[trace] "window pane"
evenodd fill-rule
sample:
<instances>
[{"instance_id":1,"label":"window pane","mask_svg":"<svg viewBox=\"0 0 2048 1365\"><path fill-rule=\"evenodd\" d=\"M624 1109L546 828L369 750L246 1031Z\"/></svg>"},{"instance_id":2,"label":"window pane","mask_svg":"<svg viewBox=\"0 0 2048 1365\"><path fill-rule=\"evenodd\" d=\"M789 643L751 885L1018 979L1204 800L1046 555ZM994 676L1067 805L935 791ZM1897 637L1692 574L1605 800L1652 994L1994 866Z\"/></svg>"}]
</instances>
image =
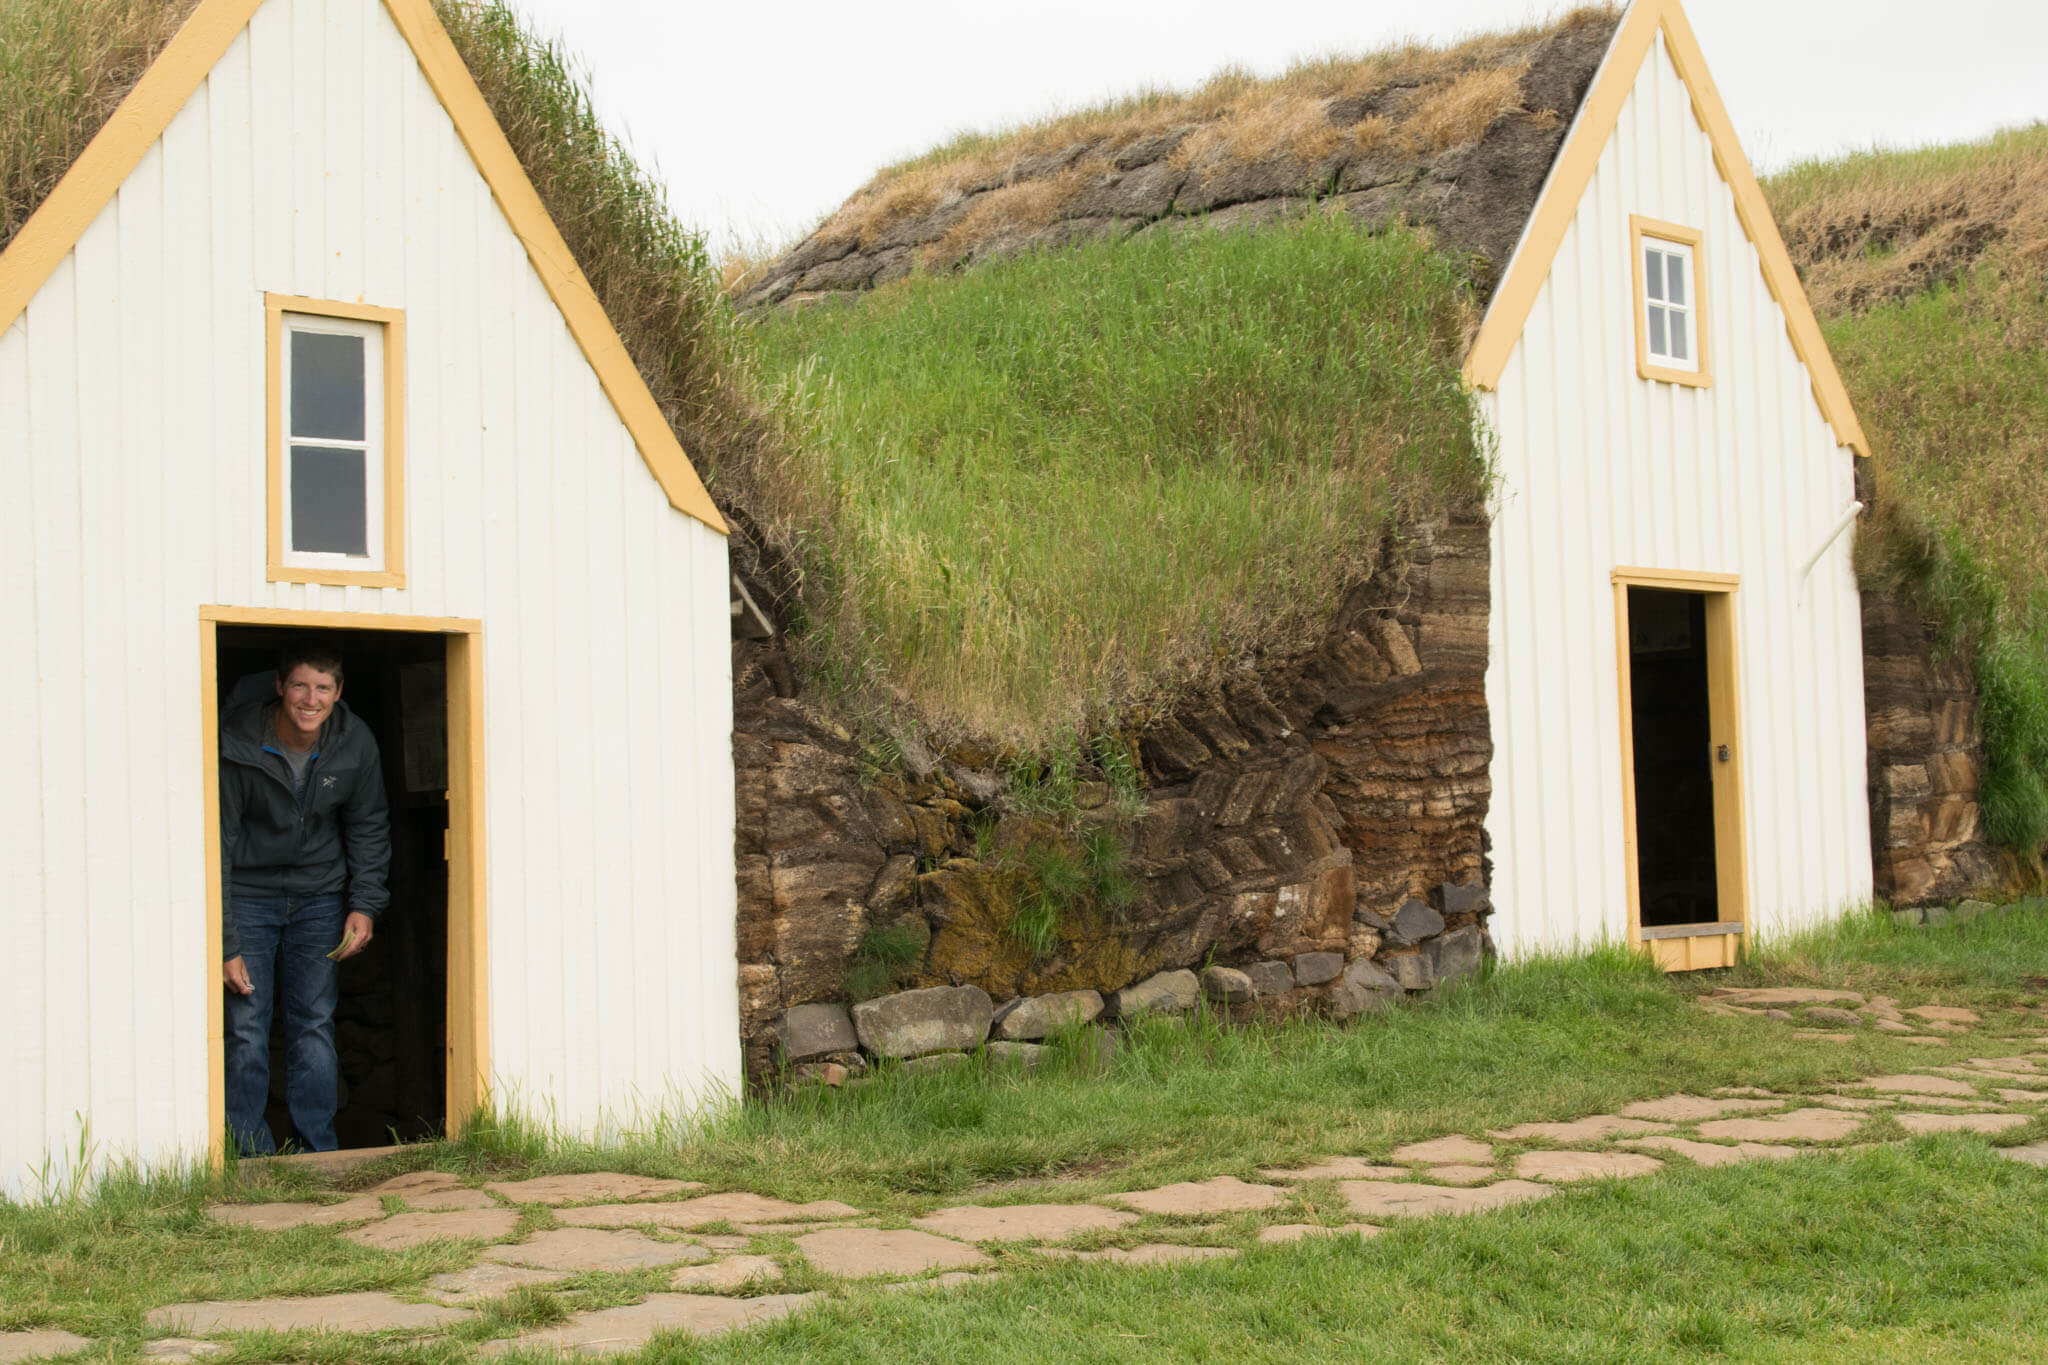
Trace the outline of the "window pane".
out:
<instances>
[{"instance_id":1,"label":"window pane","mask_svg":"<svg viewBox=\"0 0 2048 1365\"><path fill-rule=\"evenodd\" d=\"M365 346L363 337L306 331L291 332L290 436L350 440L365 440Z\"/></svg>"},{"instance_id":2,"label":"window pane","mask_svg":"<svg viewBox=\"0 0 2048 1365\"><path fill-rule=\"evenodd\" d=\"M1663 287L1662 253L1654 249L1645 249L1645 274L1649 299L1661 301L1665 298Z\"/></svg>"},{"instance_id":3,"label":"window pane","mask_svg":"<svg viewBox=\"0 0 2048 1365\"><path fill-rule=\"evenodd\" d=\"M292 551L367 556L366 458L364 451L296 446L292 447L291 490Z\"/></svg>"},{"instance_id":4,"label":"window pane","mask_svg":"<svg viewBox=\"0 0 2048 1365\"><path fill-rule=\"evenodd\" d=\"M1668 300L1674 304L1683 305L1687 302L1687 291L1685 275L1686 260L1683 256L1673 254L1666 257L1669 276L1669 287Z\"/></svg>"},{"instance_id":5,"label":"window pane","mask_svg":"<svg viewBox=\"0 0 2048 1365\"><path fill-rule=\"evenodd\" d=\"M1653 356L1669 356L1669 351L1666 338L1666 309L1652 305L1648 310L1648 349Z\"/></svg>"},{"instance_id":6,"label":"window pane","mask_svg":"<svg viewBox=\"0 0 2048 1365\"><path fill-rule=\"evenodd\" d=\"M1671 357L1681 362L1689 359L1688 350L1689 315L1673 311L1670 318Z\"/></svg>"}]
</instances>

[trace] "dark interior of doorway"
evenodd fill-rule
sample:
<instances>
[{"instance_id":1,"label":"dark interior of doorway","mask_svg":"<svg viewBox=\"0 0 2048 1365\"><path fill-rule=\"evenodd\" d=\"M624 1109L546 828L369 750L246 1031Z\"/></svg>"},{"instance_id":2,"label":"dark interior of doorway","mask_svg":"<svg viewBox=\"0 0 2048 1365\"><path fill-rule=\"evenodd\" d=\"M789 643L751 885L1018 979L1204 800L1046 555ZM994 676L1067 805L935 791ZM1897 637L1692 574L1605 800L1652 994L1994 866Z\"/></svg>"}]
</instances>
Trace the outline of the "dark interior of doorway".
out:
<instances>
[{"instance_id":1,"label":"dark interior of doorway","mask_svg":"<svg viewBox=\"0 0 2048 1365\"><path fill-rule=\"evenodd\" d=\"M437 634L354 630L327 632L221 625L216 642L221 701L237 689L269 691L279 652L286 642L312 634L339 651L344 668L343 702L368 725L379 746L392 825L391 901L368 948L342 965L335 1031L342 1086L336 1129L341 1148L362 1147L428 1138L444 1131L445 1093L448 869L445 843L448 826L446 640ZM269 1126L280 1144L299 1144L284 1104L282 1015L273 1021Z\"/></svg>"},{"instance_id":2,"label":"dark interior of doorway","mask_svg":"<svg viewBox=\"0 0 2048 1365\"><path fill-rule=\"evenodd\" d=\"M1628 596L1637 860L1641 924L1646 927L1709 923L1719 920L1715 840L1705 595L1698 593L1630 586Z\"/></svg>"}]
</instances>

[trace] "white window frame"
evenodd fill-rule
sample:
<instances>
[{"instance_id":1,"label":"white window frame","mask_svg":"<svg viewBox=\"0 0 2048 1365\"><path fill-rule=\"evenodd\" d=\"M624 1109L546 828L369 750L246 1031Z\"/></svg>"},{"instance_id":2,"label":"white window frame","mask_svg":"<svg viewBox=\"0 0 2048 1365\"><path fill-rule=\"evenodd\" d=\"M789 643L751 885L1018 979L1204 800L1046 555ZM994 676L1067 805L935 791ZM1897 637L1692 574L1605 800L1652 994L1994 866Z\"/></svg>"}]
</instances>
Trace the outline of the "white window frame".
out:
<instances>
[{"instance_id":1,"label":"white window frame","mask_svg":"<svg viewBox=\"0 0 2048 1365\"><path fill-rule=\"evenodd\" d=\"M403 315L397 309L269 294L266 298L268 366L268 580L273 581L403 588ZM364 452L366 555L294 550L291 485L294 445ZM292 336L301 332L354 336L364 340L364 438L360 441L293 436L291 408Z\"/></svg>"},{"instance_id":2,"label":"white window frame","mask_svg":"<svg viewBox=\"0 0 2048 1365\"><path fill-rule=\"evenodd\" d=\"M1695 387L1711 385L1708 314L1703 233L1697 229L1631 215L1630 237L1637 363L1638 374L1643 379ZM1649 297L1647 255L1652 251L1660 253L1659 261L1672 256L1683 260L1688 297L1683 305ZM1651 308L1664 309L1667 320L1667 354L1652 352L1649 324ZM1683 360L1669 355L1669 319L1677 318L1685 324L1689 355Z\"/></svg>"}]
</instances>

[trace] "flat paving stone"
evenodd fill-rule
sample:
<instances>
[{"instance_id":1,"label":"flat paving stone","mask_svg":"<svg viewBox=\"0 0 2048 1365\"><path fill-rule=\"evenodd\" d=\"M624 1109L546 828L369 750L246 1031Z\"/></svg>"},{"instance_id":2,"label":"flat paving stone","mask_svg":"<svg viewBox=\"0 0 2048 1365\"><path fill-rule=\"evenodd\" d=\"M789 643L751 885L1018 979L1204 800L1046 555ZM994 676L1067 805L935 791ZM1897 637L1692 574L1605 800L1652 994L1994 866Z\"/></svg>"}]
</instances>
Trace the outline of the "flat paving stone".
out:
<instances>
[{"instance_id":1,"label":"flat paving stone","mask_svg":"<svg viewBox=\"0 0 2048 1365\"><path fill-rule=\"evenodd\" d=\"M783 1278L781 1265L773 1257L758 1255L729 1256L706 1264L688 1266L676 1271L669 1280L670 1288L678 1290L702 1289L723 1292L737 1289L752 1281L771 1282Z\"/></svg>"},{"instance_id":2,"label":"flat paving stone","mask_svg":"<svg viewBox=\"0 0 2048 1365\"><path fill-rule=\"evenodd\" d=\"M72 1353L93 1345L91 1340L57 1329L37 1329L18 1332L0 1332L0 1362L6 1365L48 1356Z\"/></svg>"},{"instance_id":3,"label":"flat paving stone","mask_svg":"<svg viewBox=\"0 0 2048 1365\"><path fill-rule=\"evenodd\" d=\"M1976 1086L1966 1081L1947 1077L1913 1074L1894 1074L1867 1077L1851 1088L1868 1088L1884 1093L1962 1096L1973 1097L1977 1094Z\"/></svg>"},{"instance_id":4,"label":"flat paving stone","mask_svg":"<svg viewBox=\"0 0 2048 1365\"><path fill-rule=\"evenodd\" d=\"M1230 1176L1219 1176L1206 1181L1178 1183L1149 1190L1131 1192L1108 1197L1145 1212L1166 1215L1198 1215L1267 1209L1286 1201L1289 1193L1275 1186L1251 1184Z\"/></svg>"},{"instance_id":5,"label":"flat paving stone","mask_svg":"<svg viewBox=\"0 0 2048 1365\"><path fill-rule=\"evenodd\" d=\"M1503 1140L1543 1139L1563 1143L1597 1141L1618 1136L1629 1136L1671 1129L1672 1123L1610 1115L1595 1115L1568 1122L1543 1122L1527 1123L1503 1130L1490 1130L1489 1136Z\"/></svg>"},{"instance_id":6,"label":"flat paving stone","mask_svg":"<svg viewBox=\"0 0 2048 1365\"><path fill-rule=\"evenodd\" d=\"M558 1222L576 1226L627 1226L650 1223L660 1226L686 1228L715 1222L754 1223L777 1221L818 1221L859 1216L861 1211L838 1201L824 1200L802 1205L745 1192L727 1192L667 1203L617 1203L561 1210L555 1215Z\"/></svg>"},{"instance_id":7,"label":"flat paving stone","mask_svg":"<svg viewBox=\"0 0 2048 1365\"><path fill-rule=\"evenodd\" d=\"M372 1249L399 1250L438 1240L469 1240L498 1241L514 1235L520 1218L515 1210L494 1207L488 1209L435 1212L403 1213L341 1234L344 1239Z\"/></svg>"},{"instance_id":8,"label":"flat paving stone","mask_svg":"<svg viewBox=\"0 0 2048 1365\"><path fill-rule=\"evenodd\" d=\"M453 1189L463 1187L461 1178L449 1172L435 1171L413 1171L394 1176L362 1192L374 1196L396 1195L403 1196L420 1193Z\"/></svg>"},{"instance_id":9,"label":"flat paving stone","mask_svg":"<svg viewBox=\"0 0 2048 1365\"><path fill-rule=\"evenodd\" d=\"M749 1237L794 1235L826 1228L852 1225L844 1220L832 1221L748 1223L732 1224L736 1231Z\"/></svg>"},{"instance_id":10,"label":"flat paving stone","mask_svg":"<svg viewBox=\"0 0 2048 1365\"><path fill-rule=\"evenodd\" d=\"M210 1301L169 1305L150 1311L145 1320L150 1329L202 1336L228 1332L304 1330L361 1333L401 1330L420 1331L444 1327L471 1317L467 1310L432 1304L408 1303L384 1292L358 1292L311 1297L232 1301Z\"/></svg>"},{"instance_id":11,"label":"flat paving stone","mask_svg":"<svg viewBox=\"0 0 2048 1365\"><path fill-rule=\"evenodd\" d=\"M1451 1136L1403 1145L1395 1149L1392 1155L1394 1160L1407 1163L1430 1164L1457 1163L1491 1163L1494 1159L1494 1150L1490 1144L1461 1136Z\"/></svg>"},{"instance_id":12,"label":"flat paving stone","mask_svg":"<svg viewBox=\"0 0 2048 1365\"><path fill-rule=\"evenodd\" d=\"M1493 1179L1497 1172L1493 1166L1455 1163L1427 1168L1423 1173L1423 1178L1433 1183L1460 1186L1469 1186L1483 1184Z\"/></svg>"},{"instance_id":13,"label":"flat paving stone","mask_svg":"<svg viewBox=\"0 0 2048 1365\"><path fill-rule=\"evenodd\" d=\"M965 1206L942 1209L914 1220L915 1226L931 1233L970 1242L995 1241L1062 1241L1086 1231L1118 1229L1139 1220L1137 1214L1088 1204L1030 1204L999 1207Z\"/></svg>"},{"instance_id":14,"label":"flat paving stone","mask_svg":"<svg viewBox=\"0 0 2048 1365\"><path fill-rule=\"evenodd\" d=\"M774 1295L743 1299L720 1296L656 1293L637 1304L577 1314L558 1326L484 1344L478 1354L490 1356L517 1349L549 1348L564 1353L592 1355L616 1354L640 1349L658 1332L680 1330L706 1335L719 1333L745 1324L782 1317L812 1299L810 1294Z\"/></svg>"},{"instance_id":15,"label":"flat paving stone","mask_svg":"<svg viewBox=\"0 0 2048 1365\"><path fill-rule=\"evenodd\" d=\"M616 1201L654 1199L705 1188L703 1182L662 1179L622 1173L599 1172L537 1177L520 1181L488 1183L484 1188L515 1203L554 1205L594 1201Z\"/></svg>"},{"instance_id":16,"label":"flat paving stone","mask_svg":"<svg viewBox=\"0 0 2048 1365\"><path fill-rule=\"evenodd\" d=\"M1821 1107L1807 1107L1779 1115L1718 1120L1700 1124L1697 1131L1701 1137L1768 1142L1804 1141L1825 1143L1841 1141L1855 1133L1866 1120L1858 1115Z\"/></svg>"},{"instance_id":17,"label":"flat paving stone","mask_svg":"<svg viewBox=\"0 0 2048 1365\"><path fill-rule=\"evenodd\" d=\"M1110 1248L1086 1252L1060 1248L1042 1248L1040 1254L1073 1260L1106 1262L1127 1265L1158 1265L1232 1257L1240 1253L1234 1248L1192 1246L1173 1244L1145 1244L1132 1248Z\"/></svg>"},{"instance_id":18,"label":"flat paving stone","mask_svg":"<svg viewBox=\"0 0 2048 1365\"><path fill-rule=\"evenodd\" d=\"M1596 1153L1565 1151L1538 1151L1521 1154L1516 1161L1516 1176L1555 1182L1572 1182L1597 1179L1634 1177L1649 1174L1661 1168L1663 1163L1645 1155L1633 1153Z\"/></svg>"},{"instance_id":19,"label":"flat paving stone","mask_svg":"<svg viewBox=\"0 0 2048 1365\"><path fill-rule=\"evenodd\" d=\"M1841 1003L1859 1006L1866 1001L1861 993L1841 990L1802 988L1729 988L1711 993L1701 999L1723 1004L1765 1006L1827 1005Z\"/></svg>"},{"instance_id":20,"label":"flat paving stone","mask_svg":"<svg viewBox=\"0 0 2048 1365\"><path fill-rule=\"evenodd\" d=\"M1549 1196L1552 1187L1521 1180L1504 1180L1488 1186L1466 1189L1403 1182L1353 1181L1342 1184L1339 1188L1353 1212L1362 1216L1418 1216L1471 1213Z\"/></svg>"},{"instance_id":21,"label":"flat paving stone","mask_svg":"<svg viewBox=\"0 0 2048 1365\"><path fill-rule=\"evenodd\" d=\"M445 1302L467 1303L478 1299L500 1297L520 1287L557 1282L569 1278L570 1272L563 1270L549 1270L485 1261L461 1271L445 1273L430 1277L426 1289Z\"/></svg>"},{"instance_id":22,"label":"flat paving stone","mask_svg":"<svg viewBox=\"0 0 2048 1365\"><path fill-rule=\"evenodd\" d=\"M1783 1095L1766 1089L1753 1086L1731 1086L1715 1088L1714 1094L1718 1096L1727 1096L1790 1099L1796 1097Z\"/></svg>"},{"instance_id":23,"label":"flat paving stone","mask_svg":"<svg viewBox=\"0 0 2048 1365\"><path fill-rule=\"evenodd\" d=\"M403 1196L408 1208L415 1211L432 1212L467 1211L496 1209L503 1207L482 1189L454 1188L413 1193Z\"/></svg>"},{"instance_id":24,"label":"flat paving stone","mask_svg":"<svg viewBox=\"0 0 2048 1365\"><path fill-rule=\"evenodd\" d=\"M1294 1168L1263 1168L1258 1173L1262 1178L1279 1181L1302 1181L1320 1179L1398 1179L1407 1173L1403 1167L1380 1165L1359 1157L1337 1157Z\"/></svg>"},{"instance_id":25,"label":"flat paving stone","mask_svg":"<svg viewBox=\"0 0 2048 1365\"><path fill-rule=\"evenodd\" d=\"M1972 1009L1931 1004L1905 1009L1905 1014L1928 1021L1955 1024L1974 1024L1982 1022L1981 1015Z\"/></svg>"},{"instance_id":26,"label":"flat paving stone","mask_svg":"<svg viewBox=\"0 0 2048 1365\"><path fill-rule=\"evenodd\" d=\"M1893 1107L1897 1100L1863 1097L1856 1097L1830 1094L1811 1097L1814 1102L1830 1108L1859 1112Z\"/></svg>"},{"instance_id":27,"label":"flat paving stone","mask_svg":"<svg viewBox=\"0 0 2048 1365\"><path fill-rule=\"evenodd\" d=\"M2000 1156L2034 1166L2048 1168L2048 1140L2023 1146L1995 1149Z\"/></svg>"},{"instance_id":28,"label":"flat paving stone","mask_svg":"<svg viewBox=\"0 0 2048 1365\"><path fill-rule=\"evenodd\" d=\"M2007 1069L2003 1070L1971 1066L1934 1068L1943 1074L1966 1079L2001 1080L2029 1086L2039 1086L2048 1087L2048 1077L2033 1072Z\"/></svg>"},{"instance_id":29,"label":"flat paving stone","mask_svg":"<svg viewBox=\"0 0 2048 1365\"><path fill-rule=\"evenodd\" d=\"M1617 1112L1620 1117L1683 1123L1719 1118L1732 1113L1745 1113L1771 1109L1782 1103L1777 1098L1703 1097L1686 1094L1675 1094L1653 1100L1641 1101L1621 1107Z\"/></svg>"},{"instance_id":30,"label":"flat paving stone","mask_svg":"<svg viewBox=\"0 0 2048 1365\"><path fill-rule=\"evenodd\" d=\"M605 1271L616 1272L707 1261L711 1251L692 1242L659 1242L635 1231L609 1231L579 1228L565 1228L538 1232L523 1243L486 1248L484 1258L499 1263L570 1272Z\"/></svg>"},{"instance_id":31,"label":"flat paving stone","mask_svg":"<svg viewBox=\"0 0 2048 1365\"><path fill-rule=\"evenodd\" d=\"M985 1276L965 1271L952 1271L924 1279L899 1281L880 1286L887 1292L900 1292L951 1288L983 1280Z\"/></svg>"},{"instance_id":32,"label":"flat paving stone","mask_svg":"<svg viewBox=\"0 0 2048 1365\"><path fill-rule=\"evenodd\" d=\"M184 1337L166 1337L144 1342L139 1353L144 1360L180 1363L197 1361L232 1351L234 1347L231 1343Z\"/></svg>"},{"instance_id":33,"label":"flat paving stone","mask_svg":"<svg viewBox=\"0 0 2048 1365\"><path fill-rule=\"evenodd\" d=\"M1921 1035L1897 1036L1894 1041L1919 1045L1940 1046L1946 1046L1946 1039Z\"/></svg>"},{"instance_id":34,"label":"flat paving stone","mask_svg":"<svg viewBox=\"0 0 2048 1365\"><path fill-rule=\"evenodd\" d=\"M990 1258L976 1247L916 1229L883 1230L860 1228L821 1230L795 1239L811 1266L827 1274L851 1279L888 1274L914 1274L931 1269L956 1269L989 1265Z\"/></svg>"},{"instance_id":35,"label":"flat paving stone","mask_svg":"<svg viewBox=\"0 0 2048 1365\"><path fill-rule=\"evenodd\" d=\"M1800 1155L1801 1148L1763 1143L1749 1142L1728 1145L1696 1141L1669 1135L1654 1135L1647 1137L1624 1140L1621 1145L1636 1149L1662 1151L1685 1156L1700 1166L1716 1167L1753 1159L1785 1159Z\"/></svg>"},{"instance_id":36,"label":"flat paving stone","mask_svg":"<svg viewBox=\"0 0 2048 1365\"><path fill-rule=\"evenodd\" d=\"M266 1231L279 1231L305 1226L325 1226L385 1217L381 1199L370 1195L360 1195L335 1204L325 1205L306 1203L217 1204L207 1207L208 1216L220 1223Z\"/></svg>"},{"instance_id":37,"label":"flat paving stone","mask_svg":"<svg viewBox=\"0 0 2048 1365\"><path fill-rule=\"evenodd\" d=\"M2031 1116L2005 1113L1919 1114L1902 1113L1896 1116L1898 1123L1909 1132L1916 1135L1949 1132L1995 1133L2034 1122Z\"/></svg>"},{"instance_id":38,"label":"flat paving stone","mask_svg":"<svg viewBox=\"0 0 2048 1365\"><path fill-rule=\"evenodd\" d=\"M1350 1223L1339 1226L1296 1224L1271 1225L1260 1230L1258 1240L1263 1243L1280 1243L1297 1241L1307 1237L1349 1235L1365 1238L1379 1235L1383 1230L1376 1225L1361 1223Z\"/></svg>"},{"instance_id":39,"label":"flat paving stone","mask_svg":"<svg viewBox=\"0 0 2048 1365\"><path fill-rule=\"evenodd\" d=\"M1951 1110L1968 1109L1991 1106L1994 1102L1979 1095L1967 1099L1949 1096L1917 1095L1906 1094L1898 1097L1898 1104L1903 1107L1918 1109L1936 1109Z\"/></svg>"},{"instance_id":40,"label":"flat paving stone","mask_svg":"<svg viewBox=\"0 0 2048 1365\"><path fill-rule=\"evenodd\" d=\"M2007 1102L2030 1105L2048 1103L2048 1094L2040 1091L2000 1088L1994 1092L2001 1099Z\"/></svg>"}]
</instances>

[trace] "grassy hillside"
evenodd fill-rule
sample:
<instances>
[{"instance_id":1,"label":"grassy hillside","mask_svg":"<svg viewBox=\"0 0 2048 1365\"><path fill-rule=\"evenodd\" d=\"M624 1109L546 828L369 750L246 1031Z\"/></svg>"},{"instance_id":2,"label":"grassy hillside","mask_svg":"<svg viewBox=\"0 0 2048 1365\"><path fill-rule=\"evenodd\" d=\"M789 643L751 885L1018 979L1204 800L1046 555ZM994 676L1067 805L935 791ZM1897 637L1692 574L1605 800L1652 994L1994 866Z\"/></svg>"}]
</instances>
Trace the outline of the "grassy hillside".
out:
<instances>
[{"instance_id":1,"label":"grassy hillside","mask_svg":"<svg viewBox=\"0 0 2048 1365\"><path fill-rule=\"evenodd\" d=\"M1791 168L1766 185L1872 443L1879 505L1860 549L1865 574L1923 604L1956 638L1974 646L1988 767L1982 803L1989 833L1998 843L2032 853L2048 842L2048 537L2048 248L2048 124L1971 143L1901 152L1874 152Z\"/></svg>"},{"instance_id":2,"label":"grassy hillside","mask_svg":"<svg viewBox=\"0 0 2048 1365\"><path fill-rule=\"evenodd\" d=\"M1477 501L1485 469L1456 365L1465 304L1456 270L1412 233L1364 234L1346 220L1311 215L1265 231L1159 232L990 264L958 276L914 276L852 305L817 306L764 319L759 331L769 367L787 372L809 426L796 476L830 512L831 543L819 545L813 665L850 683L905 694L939 727L1030 748L1157 698L1243 652L1315 632L1344 589L1372 568L1381 528L1402 508Z\"/></svg>"}]
</instances>

